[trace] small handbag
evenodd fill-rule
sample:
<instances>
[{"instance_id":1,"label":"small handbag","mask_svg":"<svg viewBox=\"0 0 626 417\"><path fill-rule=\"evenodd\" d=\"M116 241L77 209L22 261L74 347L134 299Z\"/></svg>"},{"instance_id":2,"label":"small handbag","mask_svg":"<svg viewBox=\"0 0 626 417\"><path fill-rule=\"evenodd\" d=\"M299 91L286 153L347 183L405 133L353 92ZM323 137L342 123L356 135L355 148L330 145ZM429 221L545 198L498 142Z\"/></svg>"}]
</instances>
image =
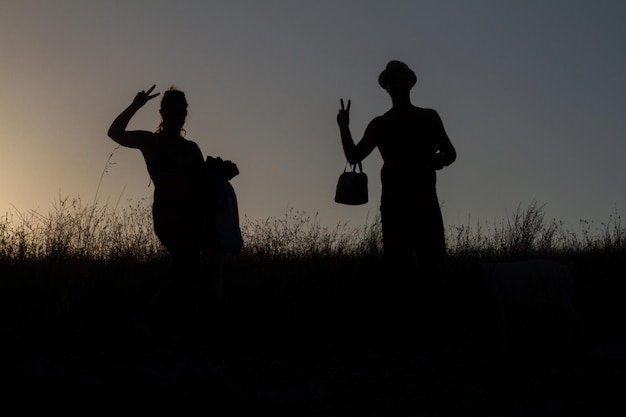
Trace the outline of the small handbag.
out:
<instances>
[{"instance_id":1,"label":"small handbag","mask_svg":"<svg viewBox=\"0 0 626 417\"><path fill-rule=\"evenodd\" d=\"M351 164L352 171L347 171L348 162L344 168L344 172L340 176L337 185L335 196L335 202L337 203L351 205L361 205L368 202L368 181L367 176L363 171L361 161L357 164ZM356 171L356 165L358 165L360 173Z\"/></svg>"}]
</instances>

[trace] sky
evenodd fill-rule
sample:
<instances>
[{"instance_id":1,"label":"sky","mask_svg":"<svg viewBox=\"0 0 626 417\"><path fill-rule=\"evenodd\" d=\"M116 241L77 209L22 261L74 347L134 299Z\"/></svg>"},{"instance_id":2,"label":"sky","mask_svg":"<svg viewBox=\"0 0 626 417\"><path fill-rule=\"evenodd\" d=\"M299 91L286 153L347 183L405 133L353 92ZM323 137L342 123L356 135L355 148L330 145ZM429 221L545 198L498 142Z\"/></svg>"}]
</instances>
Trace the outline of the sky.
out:
<instances>
[{"instance_id":1,"label":"sky","mask_svg":"<svg viewBox=\"0 0 626 417\"><path fill-rule=\"evenodd\" d=\"M381 157L376 150L362 163L369 180L370 203L360 207L334 204L336 182L345 165L336 120L341 98L351 100L351 132L358 141L370 120L390 109L391 101L376 79L389 60L403 60L417 73L418 81L410 94L414 105L437 109L458 155L456 162L438 173L438 194L447 227L498 222L534 202L543 207L545 216L576 230L582 219L599 225L626 210L626 163L626 75L626 1L525 0L301 1L178 1L2 0L0 19L0 127L0 216L11 211L48 213L62 197L79 198L86 204L118 204L151 199L153 188L139 150L120 148L105 135L110 124L138 93L154 84L160 93L173 85L185 92L190 103L185 136L198 144L204 154L235 161L241 173L232 182L238 196L240 216L255 220L284 216L289 209L307 213L324 225L346 224L357 228L372 221L379 210ZM154 131L159 122L157 98L138 111L128 128Z\"/></svg>"}]
</instances>

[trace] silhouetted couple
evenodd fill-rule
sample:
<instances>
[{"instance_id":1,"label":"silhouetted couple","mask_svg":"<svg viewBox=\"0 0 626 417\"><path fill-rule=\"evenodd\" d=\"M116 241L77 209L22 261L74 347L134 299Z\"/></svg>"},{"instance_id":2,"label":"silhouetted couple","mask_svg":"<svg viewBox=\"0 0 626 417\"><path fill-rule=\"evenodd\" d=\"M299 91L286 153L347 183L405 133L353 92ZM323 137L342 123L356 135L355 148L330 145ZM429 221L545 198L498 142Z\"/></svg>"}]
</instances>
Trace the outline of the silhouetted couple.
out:
<instances>
[{"instance_id":1,"label":"silhouetted couple","mask_svg":"<svg viewBox=\"0 0 626 417\"><path fill-rule=\"evenodd\" d=\"M407 294L403 290L411 275L412 258L415 254L422 271L431 271L445 256L444 228L436 190L436 172L455 161L456 153L435 110L416 107L410 101L410 91L416 82L416 75L405 63L391 60L378 78L379 85L387 91L392 101L392 108L369 123L361 140L355 145L349 129L350 100L345 108L342 100L337 118L344 152L349 164L357 164L378 147L384 162L381 174L382 184L381 213L384 254L390 273L382 285L398 294ZM198 179L204 160L197 143L185 139L181 134L187 113L187 103L184 93L175 89L166 90L161 102L162 122L156 132L126 130L129 121L140 108L160 93L152 94L154 87L138 93L130 106L115 119L108 132L109 136L121 145L141 150L154 186L153 220L155 232L172 257L174 274L161 292L175 293L189 287L188 281L199 274L203 253L211 259L215 254L215 233L206 222L205 206L198 199ZM153 310L164 298L157 296L148 311Z\"/></svg>"}]
</instances>

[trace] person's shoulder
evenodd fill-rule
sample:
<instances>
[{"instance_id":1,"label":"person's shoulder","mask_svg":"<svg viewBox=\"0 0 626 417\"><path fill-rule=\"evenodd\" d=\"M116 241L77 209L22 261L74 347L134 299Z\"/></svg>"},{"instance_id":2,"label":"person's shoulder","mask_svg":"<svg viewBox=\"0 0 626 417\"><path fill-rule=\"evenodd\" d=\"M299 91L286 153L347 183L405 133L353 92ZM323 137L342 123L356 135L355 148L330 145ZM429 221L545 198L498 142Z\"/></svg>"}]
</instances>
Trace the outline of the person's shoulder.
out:
<instances>
[{"instance_id":1,"label":"person's shoulder","mask_svg":"<svg viewBox=\"0 0 626 417\"><path fill-rule=\"evenodd\" d=\"M185 142L184 142L188 150L193 153L197 155L201 161L204 158L201 150L199 146L195 141L184 138L183 138Z\"/></svg>"},{"instance_id":2,"label":"person's shoulder","mask_svg":"<svg viewBox=\"0 0 626 417\"><path fill-rule=\"evenodd\" d=\"M199 145L194 141L186 138L182 138L184 144L189 147L192 148L198 148L199 150Z\"/></svg>"},{"instance_id":3,"label":"person's shoulder","mask_svg":"<svg viewBox=\"0 0 626 417\"><path fill-rule=\"evenodd\" d=\"M371 121L372 122L377 122L385 119L389 116L391 109L382 114L374 117Z\"/></svg>"},{"instance_id":4,"label":"person's shoulder","mask_svg":"<svg viewBox=\"0 0 626 417\"><path fill-rule=\"evenodd\" d=\"M370 121L370 125L379 125L385 123L390 118L391 114L391 109L383 114L375 117Z\"/></svg>"},{"instance_id":5,"label":"person's shoulder","mask_svg":"<svg viewBox=\"0 0 626 417\"><path fill-rule=\"evenodd\" d=\"M385 126L388 125L388 117L386 112L385 114L374 117L368 124L366 129L368 133L378 132L385 129Z\"/></svg>"},{"instance_id":6,"label":"person's shoulder","mask_svg":"<svg viewBox=\"0 0 626 417\"><path fill-rule=\"evenodd\" d=\"M414 110L417 115L422 118L434 122L440 121L440 117L438 112L435 109L431 108L420 107L414 106Z\"/></svg>"},{"instance_id":7,"label":"person's shoulder","mask_svg":"<svg viewBox=\"0 0 626 417\"><path fill-rule=\"evenodd\" d=\"M414 111L424 115L430 115L428 116L436 115L437 113L436 109L425 107L413 106L413 109Z\"/></svg>"}]
</instances>

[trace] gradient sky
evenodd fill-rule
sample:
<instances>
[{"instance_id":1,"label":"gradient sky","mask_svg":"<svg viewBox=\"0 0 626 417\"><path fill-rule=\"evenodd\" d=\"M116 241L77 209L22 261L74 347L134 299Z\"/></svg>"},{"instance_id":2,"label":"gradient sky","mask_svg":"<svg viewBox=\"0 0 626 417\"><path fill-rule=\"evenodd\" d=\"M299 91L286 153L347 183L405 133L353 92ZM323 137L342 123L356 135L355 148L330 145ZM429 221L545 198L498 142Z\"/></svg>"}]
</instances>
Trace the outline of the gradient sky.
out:
<instances>
[{"instance_id":1,"label":"gradient sky","mask_svg":"<svg viewBox=\"0 0 626 417\"><path fill-rule=\"evenodd\" d=\"M122 148L116 150L96 197L100 177L116 144L105 135L109 125L139 91L156 83L159 92L174 84L186 93L190 104L186 138L196 141L205 154L236 161L242 174L232 181L238 195L241 214L253 219L282 216L288 208L318 215L321 224L361 226L377 213L380 196L379 172L382 162L377 150L363 162L370 181L370 203L356 208L333 203L336 182L345 165L335 118L340 98L351 99L351 131L358 140L370 120L390 108L389 98L376 79L389 60L404 60L419 76L412 93L413 104L437 109L459 156L457 162L439 173L438 190L445 221L449 226L498 221L534 200L545 207L545 215L576 229L581 218L599 224L626 210L626 165L623 161L626 149L626 2L553 0L496 1L318 1L39 1L3 0L0 18L0 76L3 84L0 102L0 215L10 210L49 212L60 196L80 197L84 202L114 203L151 197L153 191L140 151ZM153 100L136 115L129 128L154 130L159 123L158 100Z\"/></svg>"}]
</instances>

